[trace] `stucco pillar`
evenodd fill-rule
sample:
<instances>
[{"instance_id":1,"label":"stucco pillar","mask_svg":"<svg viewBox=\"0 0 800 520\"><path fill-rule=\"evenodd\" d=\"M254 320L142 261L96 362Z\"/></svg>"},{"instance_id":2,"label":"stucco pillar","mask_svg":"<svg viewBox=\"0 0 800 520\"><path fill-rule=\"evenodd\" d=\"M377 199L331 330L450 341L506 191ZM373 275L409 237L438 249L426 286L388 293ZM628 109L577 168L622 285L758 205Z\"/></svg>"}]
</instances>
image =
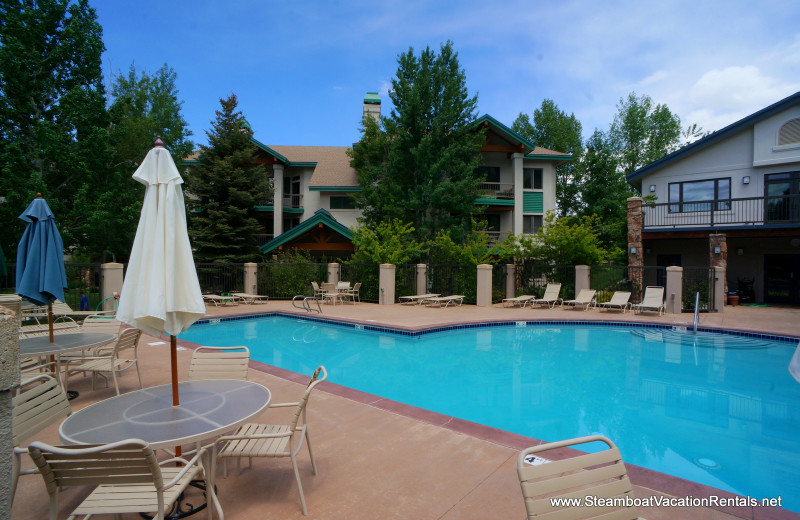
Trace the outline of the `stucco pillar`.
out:
<instances>
[{"instance_id":1,"label":"stucco pillar","mask_svg":"<svg viewBox=\"0 0 800 520\"><path fill-rule=\"evenodd\" d=\"M723 269L723 277L722 277L725 295L728 291L727 276L727 243L725 234L709 234L709 263L710 267L715 268L719 267Z\"/></svg>"},{"instance_id":2,"label":"stucco pillar","mask_svg":"<svg viewBox=\"0 0 800 520\"><path fill-rule=\"evenodd\" d=\"M476 304L480 307L490 307L492 304L492 265L482 264L477 266L477 297Z\"/></svg>"},{"instance_id":3,"label":"stucco pillar","mask_svg":"<svg viewBox=\"0 0 800 520\"><path fill-rule=\"evenodd\" d=\"M19 319L13 311L0 306L0 518L11 518L11 487L13 443L12 426L12 389L20 383L19 356Z\"/></svg>"},{"instance_id":4,"label":"stucco pillar","mask_svg":"<svg viewBox=\"0 0 800 520\"><path fill-rule=\"evenodd\" d=\"M379 284L380 288L379 293L379 304L384 305L391 305L395 303L396 265L392 264L380 264Z\"/></svg>"},{"instance_id":5,"label":"stucco pillar","mask_svg":"<svg viewBox=\"0 0 800 520\"><path fill-rule=\"evenodd\" d=\"M327 274L327 282L330 283L337 284L340 280L340 263L328 263Z\"/></svg>"},{"instance_id":6,"label":"stucco pillar","mask_svg":"<svg viewBox=\"0 0 800 520\"><path fill-rule=\"evenodd\" d=\"M506 298L512 298L516 297L516 266L513 264L507 264L504 266L506 275L505 288Z\"/></svg>"},{"instance_id":7,"label":"stucco pillar","mask_svg":"<svg viewBox=\"0 0 800 520\"><path fill-rule=\"evenodd\" d=\"M633 295L634 300L638 300L643 294L643 281L644 277L643 266L643 247L642 238L643 222L642 201L642 197L630 197L627 200L627 244L628 265L633 268L629 270L629 279L632 281Z\"/></svg>"},{"instance_id":8,"label":"stucco pillar","mask_svg":"<svg viewBox=\"0 0 800 520\"><path fill-rule=\"evenodd\" d=\"M257 290L257 263L244 263L244 285L243 292L251 294L259 294Z\"/></svg>"},{"instance_id":9,"label":"stucco pillar","mask_svg":"<svg viewBox=\"0 0 800 520\"><path fill-rule=\"evenodd\" d=\"M275 164L273 167L273 231L274 237L276 237L283 233L283 192L284 168L282 164Z\"/></svg>"},{"instance_id":10,"label":"stucco pillar","mask_svg":"<svg viewBox=\"0 0 800 520\"><path fill-rule=\"evenodd\" d=\"M427 264L416 264L416 285L415 289L417 294L427 294Z\"/></svg>"},{"instance_id":11,"label":"stucco pillar","mask_svg":"<svg viewBox=\"0 0 800 520\"><path fill-rule=\"evenodd\" d=\"M121 294L123 283L123 264L119 263L106 263L101 265L101 277L100 298L103 300L112 296ZM103 302L103 306L101 310L106 311L116 311L116 302L110 299Z\"/></svg>"},{"instance_id":12,"label":"stucco pillar","mask_svg":"<svg viewBox=\"0 0 800 520\"><path fill-rule=\"evenodd\" d=\"M514 184L514 202L513 223L512 232L516 235L522 234L523 228L523 162L524 156L520 153L515 153L511 155Z\"/></svg>"},{"instance_id":13,"label":"stucco pillar","mask_svg":"<svg viewBox=\"0 0 800 520\"><path fill-rule=\"evenodd\" d=\"M591 269L590 266L584 265L575 265L575 293L574 298L577 298L578 293L582 290L586 289L590 289L590 273Z\"/></svg>"},{"instance_id":14,"label":"stucco pillar","mask_svg":"<svg viewBox=\"0 0 800 520\"><path fill-rule=\"evenodd\" d=\"M726 302L726 293L724 281L726 274L725 269L719 267L715 267L713 277L714 275L714 312L723 312L724 306Z\"/></svg>"},{"instance_id":15,"label":"stucco pillar","mask_svg":"<svg viewBox=\"0 0 800 520\"><path fill-rule=\"evenodd\" d=\"M665 312L671 314L680 314L682 311L682 290L683 268L676 266L671 266L666 268L665 308Z\"/></svg>"}]
</instances>

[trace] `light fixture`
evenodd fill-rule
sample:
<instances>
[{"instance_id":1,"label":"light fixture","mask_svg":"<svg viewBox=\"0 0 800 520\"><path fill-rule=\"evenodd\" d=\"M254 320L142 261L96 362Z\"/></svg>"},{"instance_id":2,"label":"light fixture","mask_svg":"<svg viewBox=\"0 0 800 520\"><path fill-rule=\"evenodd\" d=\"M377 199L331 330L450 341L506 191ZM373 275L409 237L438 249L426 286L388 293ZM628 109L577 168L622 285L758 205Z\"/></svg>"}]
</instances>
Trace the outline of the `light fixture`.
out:
<instances>
[{"instance_id":1,"label":"light fixture","mask_svg":"<svg viewBox=\"0 0 800 520\"><path fill-rule=\"evenodd\" d=\"M744 254L744 249L742 248L738 248L737 251L737 255L739 256L743 256Z\"/></svg>"},{"instance_id":2,"label":"light fixture","mask_svg":"<svg viewBox=\"0 0 800 520\"><path fill-rule=\"evenodd\" d=\"M722 253L721 252L721 246L717 245L713 247L713 253L718 254Z\"/></svg>"},{"instance_id":3,"label":"light fixture","mask_svg":"<svg viewBox=\"0 0 800 520\"><path fill-rule=\"evenodd\" d=\"M743 184L749 184L750 182L750 176L744 176L742 180Z\"/></svg>"},{"instance_id":4,"label":"light fixture","mask_svg":"<svg viewBox=\"0 0 800 520\"><path fill-rule=\"evenodd\" d=\"M634 255L637 254L637 247L633 246L630 249L630 253Z\"/></svg>"},{"instance_id":5,"label":"light fixture","mask_svg":"<svg viewBox=\"0 0 800 520\"><path fill-rule=\"evenodd\" d=\"M656 191L656 185L650 185L649 188L649 190L651 193Z\"/></svg>"}]
</instances>

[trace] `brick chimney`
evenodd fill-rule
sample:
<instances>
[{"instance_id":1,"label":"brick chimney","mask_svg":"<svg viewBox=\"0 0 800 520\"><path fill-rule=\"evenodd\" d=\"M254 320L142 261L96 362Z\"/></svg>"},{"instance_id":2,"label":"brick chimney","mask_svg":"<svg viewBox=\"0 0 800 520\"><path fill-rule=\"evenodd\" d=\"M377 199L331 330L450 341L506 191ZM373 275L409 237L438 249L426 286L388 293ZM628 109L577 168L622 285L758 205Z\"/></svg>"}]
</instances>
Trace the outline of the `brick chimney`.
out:
<instances>
[{"instance_id":1,"label":"brick chimney","mask_svg":"<svg viewBox=\"0 0 800 520\"><path fill-rule=\"evenodd\" d=\"M371 117L378 121L381 114L381 99L377 92L367 92L363 100L363 117Z\"/></svg>"}]
</instances>

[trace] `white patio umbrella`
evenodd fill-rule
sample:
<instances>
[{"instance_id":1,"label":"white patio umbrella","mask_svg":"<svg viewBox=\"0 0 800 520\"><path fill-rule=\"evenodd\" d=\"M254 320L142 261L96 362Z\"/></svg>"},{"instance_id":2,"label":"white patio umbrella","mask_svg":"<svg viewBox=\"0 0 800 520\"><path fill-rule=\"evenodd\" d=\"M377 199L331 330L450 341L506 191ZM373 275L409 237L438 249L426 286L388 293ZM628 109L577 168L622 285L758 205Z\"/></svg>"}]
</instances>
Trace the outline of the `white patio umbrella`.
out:
<instances>
[{"instance_id":1,"label":"white patio umbrella","mask_svg":"<svg viewBox=\"0 0 800 520\"><path fill-rule=\"evenodd\" d=\"M177 368L177 352L176 336L205 314L205 308L188 238L184 201L181 185L183 181L169 152L159 137L132 178L147 186L144 202L119 301L118 319L157 338L166 333L170 335L173 396L173 405L179 405Z\"/></svg>"}]
</instances>

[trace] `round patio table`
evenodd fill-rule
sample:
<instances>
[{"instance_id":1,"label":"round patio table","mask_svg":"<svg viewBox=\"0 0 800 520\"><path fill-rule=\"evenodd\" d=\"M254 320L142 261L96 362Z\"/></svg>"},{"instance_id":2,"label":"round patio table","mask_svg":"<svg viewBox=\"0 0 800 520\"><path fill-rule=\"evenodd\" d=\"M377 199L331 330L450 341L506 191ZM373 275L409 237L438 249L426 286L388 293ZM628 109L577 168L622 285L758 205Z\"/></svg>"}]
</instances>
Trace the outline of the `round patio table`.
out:
<instances>
[{"instance_id":1,"label":"round patio table","mask_svg":"<svg viewBox=\"0 0 800 520\"><path fill-rule=\"evenodd\" d=\"M172 385L166 385L130 392L98 402L74 413L60 424L59 434L63 442L70 444L104 444L131 438L141 439L149 443L153 449L163 449L202 441L230 431L245 423L267 407L272 396L267 388L254 382L235 380L199 380L179 383L180 406L172 406Z\"/></svg>"}]
</instances>

